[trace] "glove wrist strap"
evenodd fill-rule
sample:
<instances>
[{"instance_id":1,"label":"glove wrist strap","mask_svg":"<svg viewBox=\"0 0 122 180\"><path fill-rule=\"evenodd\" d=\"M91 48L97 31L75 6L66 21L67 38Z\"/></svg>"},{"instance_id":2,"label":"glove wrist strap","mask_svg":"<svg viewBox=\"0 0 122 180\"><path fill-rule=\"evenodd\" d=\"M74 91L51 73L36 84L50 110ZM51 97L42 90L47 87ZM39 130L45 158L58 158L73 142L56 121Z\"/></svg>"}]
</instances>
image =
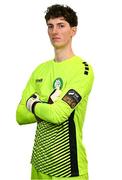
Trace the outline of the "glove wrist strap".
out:
<instances>
[{"instance_id":1,"label":"glove wrist strap","mask_svg":"<svg viewBox=\"0 0 122 180\"><path fill-rule=\"evenodd\" d=\"M33 114L35 114L34 110L37 103L41 103L41 101L35 101L32 105L32 110L31 110Z\"/></svg>"}]
</instances>

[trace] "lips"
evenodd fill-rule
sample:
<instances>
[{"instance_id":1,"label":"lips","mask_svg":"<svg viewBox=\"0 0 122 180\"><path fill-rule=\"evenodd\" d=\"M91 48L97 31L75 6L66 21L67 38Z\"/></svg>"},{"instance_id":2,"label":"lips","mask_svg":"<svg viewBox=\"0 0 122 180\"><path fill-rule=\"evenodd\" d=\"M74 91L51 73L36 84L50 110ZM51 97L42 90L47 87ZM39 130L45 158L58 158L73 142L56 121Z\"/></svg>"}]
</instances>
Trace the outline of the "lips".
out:
<instances>
[{"instance_id":1,"label":"lips","mask_svg":"<svg viewBox=\"0 0 122 180\"><path fill-rule=\"evenodd\" d=\"M52 40L60 40L62 38L58 37L53 37Z\"/></svg>"}]
</instances>

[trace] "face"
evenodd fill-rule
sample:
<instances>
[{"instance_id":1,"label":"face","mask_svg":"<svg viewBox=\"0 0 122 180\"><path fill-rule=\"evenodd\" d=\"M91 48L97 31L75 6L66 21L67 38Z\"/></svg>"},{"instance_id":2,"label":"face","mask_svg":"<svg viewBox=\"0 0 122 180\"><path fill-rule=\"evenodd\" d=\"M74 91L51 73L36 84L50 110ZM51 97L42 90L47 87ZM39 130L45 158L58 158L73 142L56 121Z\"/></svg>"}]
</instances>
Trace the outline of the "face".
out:
<instances>
[{"instance_id":1,"label":"face","mask_svg":"<svg viewBox=\"0 0 122 180\"><path fill-rule=\"evenodd\" d=\"M71 44L72 37L75 35L76 31L76 27L70 27L69 23L66 21L65 20L63 17L58 17L60 18L49 19L47 23L48 29L48 34L51 42L55 49L56 48L60 48L65 47Z\"/></svg>"}]
</instances>

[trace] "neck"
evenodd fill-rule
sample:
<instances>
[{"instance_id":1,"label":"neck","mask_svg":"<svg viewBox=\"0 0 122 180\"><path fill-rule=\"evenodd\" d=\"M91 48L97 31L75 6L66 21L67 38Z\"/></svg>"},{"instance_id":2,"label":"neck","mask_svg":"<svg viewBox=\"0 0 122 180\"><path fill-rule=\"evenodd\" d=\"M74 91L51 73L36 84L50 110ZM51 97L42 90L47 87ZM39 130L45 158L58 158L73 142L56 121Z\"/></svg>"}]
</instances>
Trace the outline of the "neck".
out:
<instances>
[{"instance_id":1,"label":"neck","mask_svg":"<svg viewBox=\"0 0 122 180\"><path fill-rule=\"evenodd\" d=\"M60 62L70 58L74 56L75 54L73 52L71 47L69 48L56 48L54 49L55 53L55 61Z\"/></svg>"}]
</instances>

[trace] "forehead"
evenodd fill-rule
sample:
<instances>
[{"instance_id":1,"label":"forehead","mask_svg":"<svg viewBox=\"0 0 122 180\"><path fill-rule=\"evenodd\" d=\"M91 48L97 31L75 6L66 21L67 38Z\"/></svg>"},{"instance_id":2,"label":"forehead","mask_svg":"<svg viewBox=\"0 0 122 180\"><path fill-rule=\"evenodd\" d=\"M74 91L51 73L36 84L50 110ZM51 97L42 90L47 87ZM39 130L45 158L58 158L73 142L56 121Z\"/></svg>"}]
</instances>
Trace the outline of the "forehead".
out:
<instances>
[{"instance_id":1,"label":"forehead","mask_svg":"<svg viewBox=\"0 0 122 180\"><path fill-rule=\"evenodd\" d=\"M61 23L70 24L63 18L65 17L58 17L56 18L50 18L47 22L47 24L56 24Z\"/></svg>"}]
</instances>

